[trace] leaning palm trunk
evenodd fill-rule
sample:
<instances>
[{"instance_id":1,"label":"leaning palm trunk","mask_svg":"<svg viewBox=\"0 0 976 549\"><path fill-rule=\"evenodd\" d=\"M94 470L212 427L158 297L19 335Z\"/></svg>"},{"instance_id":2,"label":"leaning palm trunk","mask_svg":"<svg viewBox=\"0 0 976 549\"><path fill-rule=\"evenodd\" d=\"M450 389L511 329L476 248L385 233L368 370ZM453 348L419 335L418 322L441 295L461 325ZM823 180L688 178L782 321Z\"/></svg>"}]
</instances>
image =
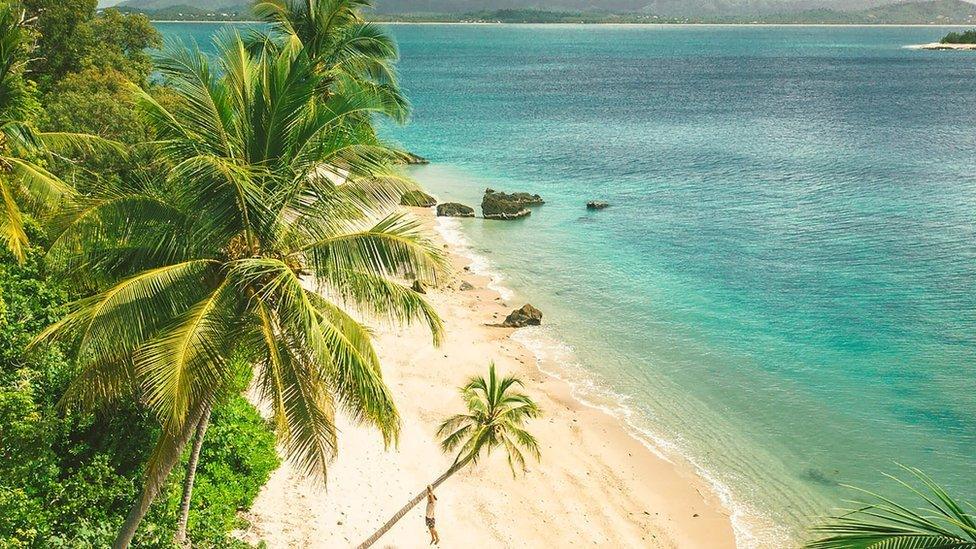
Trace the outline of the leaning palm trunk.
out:
<instances>
[{"instance_id":1,"label":"leaning palm trunk","mask_svg":"<svg viewBox=\"0 0 976 549\"><path fill-rule=\"evenodd\" d=\"M175 439L167 440L168 434L164 431L158 444L151 465L147 468L145 485L139 498L130 510L113 545L113 549L127 549L139 525L174 467L179 461L183 450L196 426L200 421L204 406L200 406L195 412Z\"/></svg>"},{"instance_id":2,"label":"leaning palm trunk","mask_svg":"<svg viewBox=\"0 0 976 549\"><path fill-rule=\"evenodd\" d=\"M182 546L186 543L187 535L187 527L188 517L196 471L203 442L209 423L211 415L211 407L208 403L205 408L197 429L192 450L187 467L187 471L184 483L179 519L175 536L175 541L177 545Z\"/></svg>"},{"instance_id":3,"label":"leaning palm trunk","mask_svg":"<svg viewBox=\"0 0 976 549\"><path fill-rule=\"evenodd\" d=\"M357 549L365 549L370 547L384 535L402 518L414 507L426 497L427 493L426 488L413 498L378 530L366 540L359 545ZM469 463L472 458L468 457L454 464L431 484L431 488L436 488L449 478L449 477Z\"/></svg>"}]
</instances>

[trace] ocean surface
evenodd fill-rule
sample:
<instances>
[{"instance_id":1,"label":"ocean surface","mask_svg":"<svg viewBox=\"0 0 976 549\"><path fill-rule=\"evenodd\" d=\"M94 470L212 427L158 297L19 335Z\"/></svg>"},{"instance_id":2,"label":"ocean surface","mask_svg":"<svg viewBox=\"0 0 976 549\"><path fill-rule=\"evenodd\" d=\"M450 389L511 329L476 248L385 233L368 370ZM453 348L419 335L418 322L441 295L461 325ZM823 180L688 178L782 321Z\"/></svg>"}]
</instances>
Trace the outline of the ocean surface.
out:
<instances>
[{"instance_id":1,"label":"ocean surface","mask_svg":"<svg viewBox=\"0 0 976 549\"><path fill-rule=\"evenodd\" d=\"M548 202L521 221L444 220L439 228L480 258L478 268L490 271L512 305L530 302L545 312L545 326L515 334L539 354L542 369L573 382L580 398L618 414L647 444L691 459L732 508L741 546L776 547L795 543L812 519L852 495L841 482L903 495L881 472L898 472L896 462L921 467L958 496L976 499L976 270L976 53L905 50L904 45L936 41L948 29L927 27L527 26L392 25L401 50L400 74L415 108L409 126L385 125L384 135L433 161L414 175L438 198L478 206L484 188L540 193ZM165 36L202 41L223 25L159 24ZM589 213L583 206L590 199L607 200L609 209Z\"/></svg>"}]
</instances>

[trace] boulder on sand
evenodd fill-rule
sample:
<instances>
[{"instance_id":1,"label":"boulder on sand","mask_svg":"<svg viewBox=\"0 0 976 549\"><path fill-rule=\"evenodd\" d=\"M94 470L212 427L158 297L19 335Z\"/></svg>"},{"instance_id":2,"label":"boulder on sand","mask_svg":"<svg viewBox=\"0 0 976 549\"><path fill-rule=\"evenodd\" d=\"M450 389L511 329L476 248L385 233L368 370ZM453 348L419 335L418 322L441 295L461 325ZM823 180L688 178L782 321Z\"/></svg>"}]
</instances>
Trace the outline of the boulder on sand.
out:
<instances>
[{"instance_id":1,"label":"boulder on sand","mask_svg":"<svg viewBox=\"0 0 976 549\"><path fill-rule=\"evenodd\" d=\"M476 289L473 285L466 281L462 281L459 287L460 291L470 291Z\"/></svg>"},{"instance_id":2,"label":"boulder on sand","mask_svg":"<svg viewBox=\"0 0 976 549\"><path fill-rule=\"evenodd\" d=\"M419 280L415 279L411 285L411 289L415 292L421 294L426 294L426 292L423 283Z\"/></svg>"},{"instance_id":3,"label":"boulder on sand","mask_svg":"<svg viewBox=\"0 0 976 549\"><path fill-rule=\"evenodd\" d=\"M511 312L505 319L501 325L505 327L515 327L536 326L541 324L542 312L537 309L530 304L527 304L522 307Z\"/></svg>"},{"instance_id":4,"label":"boulder on sand","mask_svg":"<svg viewBox=\"0 0 976 549\"><path fill-rule=\"evenodd\" d=\"M436 216L454 217L474 217L475 213L474 209L468 206L458 203L450 202L437 205Z\"/></svg>"},{"instance_id":5,"label":"boulder on sand","mask_svg":"<svg viewBox=\"0 0 976 549\"><path fill-rule=\"evenodd\" d=\"M610 203L603 201L594 201L596 200L587 202L586 207L589 210L600 210L608 207Z\"/></svg>"},{"instance_id":6,"label":"boulder on sand","mask_svg":"<svg viewBox=\"0 0 976 549\"><path fill-rule=\"evenodd\" d=\"M420 190L415 190L404 193L401 197L400 204L404 206L419 207L431 207L437 204L436 199L430 195Z\"/></svg>"},{"instance_id":7,"label":"boulder on sand","mask_svg":"<svg viewBox=\"0 0 976 549\"><path fill-rule=\"evenodd\" d=\"M514 219L527 216L531 213L526 206L539 205L545 204L541 196L522 192L509 194L495 191L489 188L485 192L481 206L483 215L487 219Z\"/></svg>"}]
</instances>

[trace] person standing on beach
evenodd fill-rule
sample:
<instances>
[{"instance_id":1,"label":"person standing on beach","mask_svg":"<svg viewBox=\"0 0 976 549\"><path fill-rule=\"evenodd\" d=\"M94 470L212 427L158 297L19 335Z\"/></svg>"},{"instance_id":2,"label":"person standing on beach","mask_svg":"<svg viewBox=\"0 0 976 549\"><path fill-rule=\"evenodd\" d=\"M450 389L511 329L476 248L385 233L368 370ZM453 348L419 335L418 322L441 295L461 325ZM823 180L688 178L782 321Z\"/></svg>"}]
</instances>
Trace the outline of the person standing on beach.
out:
<instances>
[{"instance_id":1,"label":"person standing on beach","mask_svg":"<svg viewBox=\"0 0 976 549\"><path fill-rule=\"evenodd\" d=\"M433 492L431 485L427 485L427 501L425 517L425 522L431 536L430 544L436 545L439 544L440 539L435 527L435 511L437 499Z\"/></svg>"}]
</instances>

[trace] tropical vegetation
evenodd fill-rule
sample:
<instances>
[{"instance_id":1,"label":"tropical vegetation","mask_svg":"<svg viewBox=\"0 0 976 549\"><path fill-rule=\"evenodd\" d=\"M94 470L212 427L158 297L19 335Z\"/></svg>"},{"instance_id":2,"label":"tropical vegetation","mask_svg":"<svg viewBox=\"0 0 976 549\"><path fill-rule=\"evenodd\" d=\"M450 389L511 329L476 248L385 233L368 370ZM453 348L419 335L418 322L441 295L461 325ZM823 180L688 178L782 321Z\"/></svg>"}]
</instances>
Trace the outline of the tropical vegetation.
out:
<instances>
[{"instance_id":1,"label":"tropical vegetation","mask_svg":"<svg viewBox=\"0 0 976 549\"><path fill-rule=\"evenodd\" d=\"M435 312L409 285L411 280L435 281L444 260L413 220L394 211L402 193L416 188L396 170L404 154L380 141L373 126L374 115L404 121L409 109L395 81L396 48L386 35L361 20L358 2L286 2L267 2L264 9L273 24L267 35L225 35L213 60L196 49L180 48L153 59L146 51L162 43L145 17L108 10L97 15L94 0L25 0L23 5L0 1L0 158L6 256L0 259L7 346L0 369L0 411L6 428L0 434L0 546L168 546L172 541L221 546L236 543L226 536L278 462L276 446L309 474L323 478L337 447L336 412L373 426L387 444L396 441L400 423L365 321L422 322L437 342L443 329ZM267 422L242 395L249 388L271 406ZM329 19L328 25L302 25L303 14Z\"/></svg>"},{"instance_id":2,"label":"tropical vegetation","mask_svg":"<svg viewBox=\"0 0 976 549\"><path fill-rule=\"evenodd\" d=\"M948 44L976 44L976 29L960 32L950 32L941 39L939 43Z\"/></svg>"},{"instance_id":3,"label":"tropical vegetation","mask_svg":"<svg viewBox=\"0 0 976 549\"><path fill-rule=\"evenodd\" d=\"M512 376L500 377L493 362L489 367L488 377L475 377L459 390L468 412L452 416L444 421L438 429L438 436L442 437L441 448L446 453L457 452L454 461L448 469L430 484L431 488L436 488L458 471L470 464L474 465L498 448L505 452L510 470L514 476L526 467L526 454L536 460L540 459L540 450L535 437L526 430L526 421L540 416L541 410L529 396L519 391L523 384L519 378ZM373 534L357 547L364 549L374 544L427 495L426 486Z\"/></svg>"},{"instance_id":4,"label":"tropical vegetation","mask_svg":"<svg viewBox=\"0 0 976 549\"><path fill-rule=\"evenodd\" d=\"M857 490L868 498L851 501L854 507L815 526L812 531L821 537L805 545L811 549L976 549L976 506L956 500L932 479L918 468L901 467L915 479L915 484L891 475L886 475L919 501L923 505L915 509L892 499L863 489Z\"/></svg>"}]
</instances>

